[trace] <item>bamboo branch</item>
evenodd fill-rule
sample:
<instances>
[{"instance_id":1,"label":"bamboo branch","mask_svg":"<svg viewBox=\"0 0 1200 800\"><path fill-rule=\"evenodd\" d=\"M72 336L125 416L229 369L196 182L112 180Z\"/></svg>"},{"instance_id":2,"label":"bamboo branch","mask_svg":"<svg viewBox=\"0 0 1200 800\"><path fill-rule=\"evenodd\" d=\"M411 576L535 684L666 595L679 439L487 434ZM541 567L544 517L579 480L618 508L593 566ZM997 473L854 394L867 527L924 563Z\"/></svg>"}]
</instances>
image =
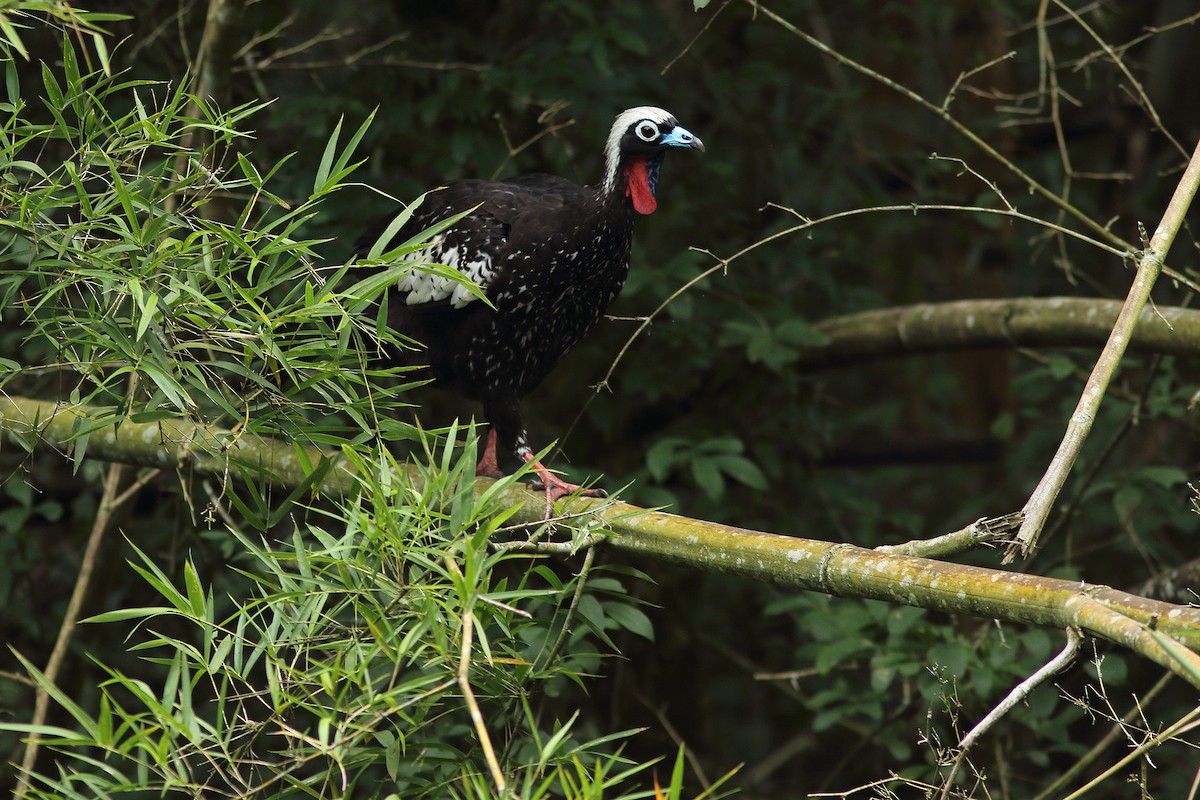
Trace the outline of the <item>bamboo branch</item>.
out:
<instances>
[{"instance_id":1,"label":"bamboo branch","mask_svg":"<svg viewBox=\"0 0 1200 800\"><path fill-rule=\"evenodd\" d=\"M1138 260L1137 273L1117 320L1085 386L1058 450L1024 508L1025 519L1014 543L1007 550L1004 561L1008 564L1019 552L1027 558L1034 551L1038 537L1058 495L1072 468L1088 435L1108 385L1120 363L1167 255L1200 183L1200 144L1198 144L1156 231Z\"/></svg>"},{"instance_id":2,"label":"bamboo branch","mask_svg":"<svg viewBox=\"0 0 1200 800\"><path fill-rule=\"evenodd\" d=\"M86 453L101 460L172 470L186 470L224 480L232 475L265 478L278 487L298 487L324 466L330 469L321 482L321 493L338 498L350 494L357 486L357 479L342 455L272 439L173 419L147 423L133 423L115 409L71 405L0 395L0 441L32 451L36 439L68 456L86 438Z\"/></svg>"},{"instance_id":3,"label":"bamboo branch","mask_svg":"<svg viewBox=\"0 0 1200 800\"><path fill-rule=\"evenodd\" d=\"M470 665L474 624L473 611L469 606L464 613L462 620L462 637L459 663L456 671L457 681L475 729L499 797L506 797L507 781L496 757L494 748L479 706L470 683ZM454 575L458 582L462 582L463 576L456 562L449 558L445 561L448 568Z\"/></svg>"},{"instance_id":4,"label":"bamboo branch","mask_svg":"<svg viewBox=\"0 0 1200 800\"><path fill-rule=\"evenodd\" d=\"M895 545L883 545L874 549L879 552L891 554L915 556L926 558L940 558L975 549L981 545L988 545L1007 540L1010 534L1019 527L1022 517L1018 512L997 518L983 518L960 530L927 539L917 539Z\"/></svg>"},{"instance_id":5,"label":"bamboo branch","mask_svg":"<svg viewBox=\"0 0 1200 800\"><path fill-rule=\"evenodd\" d=\"M121 503L121 497L117 495L122 479L123 464L113 462L108 469L102 494L80 566L79 572L51 654L43 671L48 682L56 682L78 622L95 567L100 547L115 511ZM26 740L14 800L22 800L32 787L30 782L39 751L41 736L34 731ZM50 695L44 686L39 685L35 694L34 714L30 723L34 726L44 725L49 708Z\"/></svg>"},{"instance_id":6,"label":"bamboo branch","mask_svg":"<svg viewBox=\"0 0 1200 800\"><path fill-rule=\"evenodd\" d=\"M802 369L842 366L869 359L917 353L944 352L961 349L1101 346L1106 340L1118 319L1123 303L1115 300L1062 297L968 300L900 306L828 318L812 327L829 339L825 344L799 350L795 366ZM1143 308L1128 345L1135 350L1173 355L1200 355L1200 311L1179 307Z\"/></svg>"},{"instance_id":7,"label":"bamboo branch","mask_svg":"<svg viewBox=\"0 0 1200 800\"><path fill-rule=\"evenodd\" d=\"M474 622L472 613L468 610L463 619L463 631L460 662L457 674L459 686L469 710L473 725L475 728L499 796L505 796L507 786L505 777L500 767L486 727L470 684L469 669Z\"/></svg>"},{"instance_id":8,"label":"bamboo branch","mask_svg":"<svg viewBox=\"0 0 1200 800\"><path fill-rule=\"evenodd\" d=\"M607 547L787 587L847 597L872 598L903 605L1062 629L1072 627L1129 648L1199 686L1200 658L1184 647L1200 647L1200 609L1157 601L1102 586L870 550L846 544L753 531L644 509L616 501L573 498L559 504L563 513L590 513L595 528L608 530ZM106 410L7 397L0 399L0 443L17 443L30 451L40 443L65 451L82 431L89 431L87 455L102 459L163 467L186 466L194 472L218 476L248 474L286 488L313 480L316 465L324 463L330 468L312 490L336 498L352 492L358 480L341 457L261 437L204 428L179 421L145 423L119 422ZM544 522L544 496L516 484L498 499L515 510L512 520L538 526ZM418 469L409 467L406 478L417 485L422 480ZM479 477L476 485L481 493L493 482Z\"/></svg>"}]
</instances>

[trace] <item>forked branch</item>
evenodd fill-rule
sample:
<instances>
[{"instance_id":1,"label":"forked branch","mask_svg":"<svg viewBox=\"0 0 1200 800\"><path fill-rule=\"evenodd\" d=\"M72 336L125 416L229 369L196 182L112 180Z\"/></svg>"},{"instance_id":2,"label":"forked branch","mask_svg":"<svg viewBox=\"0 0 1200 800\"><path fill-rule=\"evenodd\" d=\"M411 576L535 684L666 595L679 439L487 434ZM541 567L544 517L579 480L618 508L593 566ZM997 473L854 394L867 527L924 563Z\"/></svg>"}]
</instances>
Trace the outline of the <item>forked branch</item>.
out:
<instances>
[{"instance_id":1,"label":"forked branch","mask_svg":"<svg viewBox=\"0 0 1200 800\"><path fill-rule=\"evenodd\" d=\"M1018 552L1027 557L1034 551L1040 533L1057 497L1078 457L1109 384L1133 336L1134 331L1167 255L1200 183L1200 144L1198 144L1158 226L1146 247L1139 256L1136 275L1117 320L1085 386L1058 450L1024 508L1025 519L1013 545L1006 552L1005 563L1011 562Z\"/></svg>"},{"instance_id":2,"label":"forked branch","mask_svg":"<svg viewBox=\"0 0 1200 800\"><path fill-rule=\"evenodd\" d=\"M892 603L1062 629L1071 627L1123 645L1200 687L1200 657L1187 648L1200 647L1200 609L1159 602L1102 586L883 552L840 543L754 531L639 508L615 501L577 498L559 504L564 513L590 512L592 528L609 532L606 546L663 560L679 562L696 569L732 574L781 586L842 596L880 599ZM155 466L175 464L197 474L236 476L241 473L287 487L310 484L314 493L338 497L353 492L360 481L343 457L244 433L238 436L177 421L145 423L113 420L99 428L98 409L0 397L0 440L32 449L43 445L66 451L82 430L90 430L87 456ZM511 521L544 525L544 497L515 483L496 498L512 511ZM404 477L417 485L423 480L420 470L411 466ZM487 491L493 482L480 478L476 490Z\"/></svg>"}]
</instances>

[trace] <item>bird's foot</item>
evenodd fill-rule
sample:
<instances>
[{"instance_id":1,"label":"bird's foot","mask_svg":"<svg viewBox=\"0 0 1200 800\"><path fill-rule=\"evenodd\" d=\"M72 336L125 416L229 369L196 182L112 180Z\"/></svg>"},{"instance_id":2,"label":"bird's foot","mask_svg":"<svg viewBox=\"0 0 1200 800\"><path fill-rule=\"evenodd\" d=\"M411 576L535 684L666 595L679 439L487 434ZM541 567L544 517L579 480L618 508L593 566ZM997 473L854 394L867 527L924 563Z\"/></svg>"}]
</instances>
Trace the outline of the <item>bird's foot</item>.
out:
<instances>
[{"instance_id":1,"label":"bird's foot","mask_svg":"<svg viewBox=\"0 0 1200 800\"><path fill-rule=\"evenodd\" d=\"M477 477L486 477L494 479L500 479L506 477L506 473L504 472L493 462L489 464L481 460L477 465L475 473Z\"/></svg>"},{"instance_id":2,"label":"bird's foot","mask_svg":"<svg viewBox=\"0 0 1200 800\"><path fill-rule=\"evenodd\" d=\"M487 436L484 451L477 464L476 471L477 476L499 479L507 475L499 468L496 451L497 433L492 429Z\"/></svg>"},{"instance_id":3,"label":"bird's foot","mask_svg":"<svg viewBox=\"0 0 1200 800\"><path fill-rule=\"evenodd\" d=\"M553 502L566 496L576 494L587 497L605 498L609 495L604 489L597 487L584 487L564 481L555 475L541 464L530 456L525 459L533 462L532 468L538 473L539 479L534 481L532 485L535 490L544 490L546 498L545 513L545 519L550 519L553 515Z\"/></svg>"}]
</instances>

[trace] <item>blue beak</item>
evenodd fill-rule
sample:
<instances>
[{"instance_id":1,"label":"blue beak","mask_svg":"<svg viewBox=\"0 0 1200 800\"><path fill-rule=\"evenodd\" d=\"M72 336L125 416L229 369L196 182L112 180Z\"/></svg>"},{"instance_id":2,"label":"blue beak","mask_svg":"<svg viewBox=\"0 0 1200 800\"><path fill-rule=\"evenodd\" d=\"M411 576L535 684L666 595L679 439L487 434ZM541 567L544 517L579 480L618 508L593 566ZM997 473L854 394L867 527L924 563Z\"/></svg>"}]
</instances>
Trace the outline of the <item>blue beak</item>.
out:
<instances>
[{"instance_id":1,"label":"blue beak","mask_svg":"<svg viewBox=\"0 0 1200 800\"><path fill-rule=\"evenodd\" d=\"M676 126L670 132L663 136L660 143L666 145L676 147L685 147L698 150L702 152L705 150L703 143L699 138L681 126Z\"/></svg>"}]
</instances>

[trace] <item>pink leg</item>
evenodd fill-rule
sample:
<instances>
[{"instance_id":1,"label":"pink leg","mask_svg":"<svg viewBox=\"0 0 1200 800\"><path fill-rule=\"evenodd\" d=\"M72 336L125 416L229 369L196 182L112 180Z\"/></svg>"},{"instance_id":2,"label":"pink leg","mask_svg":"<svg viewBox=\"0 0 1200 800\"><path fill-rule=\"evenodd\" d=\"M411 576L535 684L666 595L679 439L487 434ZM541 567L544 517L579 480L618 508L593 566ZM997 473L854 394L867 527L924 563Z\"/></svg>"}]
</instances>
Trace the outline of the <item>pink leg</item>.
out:
<instances>
[{"instance_id":1,"label":"pink leg","mask_svg":"<svg viewBox=\"0 0 1200 800\"><path fill-rule=\"evenodd\" d=\"M599 488L583 488L578 485L566 482L556 476L535 459L532 453L527 450L521 454L526 463L533 462L533 468L538 474L546 494L545 518L550 519L553 515L553 501L574 493L590 497L608 497L607 492Z\"/></svg>"},{"instance_id":2,"label":"pink leg","mask_svg":"<svg viewBox=\"0 0 1200 800\"><path fill-rule=\"evenodd\" d=\"M476 469L476 475L497 479L505 477L505 473L499 468L496 451L497 435L495 430L491 429L488 433L484 451L478 462Z\"/></svg>"}]
</instances>

